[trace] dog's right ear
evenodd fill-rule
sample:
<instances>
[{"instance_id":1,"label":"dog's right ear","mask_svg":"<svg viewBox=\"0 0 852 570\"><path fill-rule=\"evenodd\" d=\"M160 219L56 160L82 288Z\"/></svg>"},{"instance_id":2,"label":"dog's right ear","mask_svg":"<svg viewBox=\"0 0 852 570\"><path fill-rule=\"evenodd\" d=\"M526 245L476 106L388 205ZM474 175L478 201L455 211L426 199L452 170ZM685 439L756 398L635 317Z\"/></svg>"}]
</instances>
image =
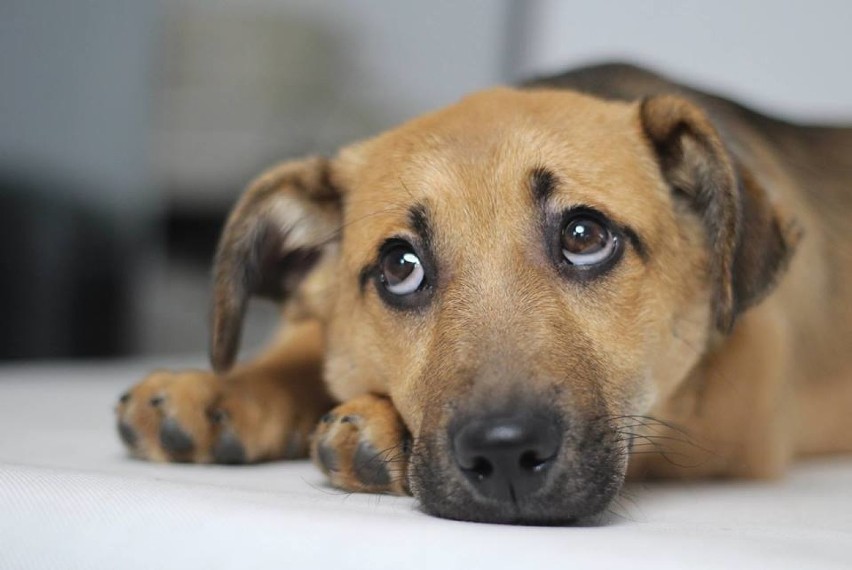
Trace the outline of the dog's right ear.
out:
<instances>
[{"instance_id":1,"label":"dog's right ear","mask_svg":"<svg viewBox=\"0 0 852 570\"><path fill-rule=\"evenodd\" d=\"M258 296L282 302L292 299L307 276L323 261L336 251L342 212L342 197L331 181L329 161L322 157L283 163L270 169L254 180L231 212L224 229L215 258L210 343L210 358L214 371L221 372L228 370L234 363L239 347L242 325L249 297Z\"/></svg>"}]
</instances>

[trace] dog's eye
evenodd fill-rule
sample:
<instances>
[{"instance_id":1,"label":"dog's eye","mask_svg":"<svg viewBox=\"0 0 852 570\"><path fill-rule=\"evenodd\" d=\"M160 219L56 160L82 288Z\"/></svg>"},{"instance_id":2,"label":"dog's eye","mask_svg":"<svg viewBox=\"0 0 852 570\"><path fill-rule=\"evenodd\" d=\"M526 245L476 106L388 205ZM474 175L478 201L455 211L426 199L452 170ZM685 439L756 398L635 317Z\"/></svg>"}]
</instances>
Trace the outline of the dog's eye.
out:
<instances>
[{"instance_id":1,"label":"dog's eye","mask_svg":"<svg viewBox=\"0 0 852 570\"><path fill-rule=\"evenodd\" d=\"M419 258L410 245L401 243L391 247L384 252L380 262L381 280L386 290L395 295L408 295L420 289L423 284L425 274L423 266Z\"/></svg>"},{"instance_id":2,"label":"dog's eye","mask_svg":"<svg viewBox=\"0 0 852 570\"><path fill-rule=\"evenodd\" d=\"M561 241L562 254L570 264L578 266L586 266L599 264L610 258L616 250L617 239L605 223L588 215L580 214L567 220L562 230Z\"/></svg>"}]
</instances>

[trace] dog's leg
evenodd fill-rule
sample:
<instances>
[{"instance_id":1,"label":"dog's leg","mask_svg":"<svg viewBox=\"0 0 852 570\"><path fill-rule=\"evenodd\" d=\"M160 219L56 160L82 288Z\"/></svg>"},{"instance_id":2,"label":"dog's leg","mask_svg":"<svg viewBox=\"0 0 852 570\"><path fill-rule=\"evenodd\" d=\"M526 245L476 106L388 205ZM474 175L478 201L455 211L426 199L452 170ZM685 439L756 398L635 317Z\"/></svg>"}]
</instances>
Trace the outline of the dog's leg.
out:
<instances>
[{"instance_id":1,"label":"dog's leg","mask_svg":"<svg viewBox=\"0 0 852 570\"><path fill-rule=\"evenodd\" d=\"M319 419L333 404L325 389L321 376L322 341L319 325L314 322L294 326L261 357L222 376L203 371L155 371L122 396L117 406L118 428L122 440L134 456L155 461L241 463L307 456L310 434Z\"/></svg>"},{"instance_id":2,"label":"dog's leg","mask_svg":"<svg viewBox=\"0 0 852 570\"><path fill-rule=\"evenodd\" d=\"M381 493L408 494L407 473L410 441L405 426L389 398L369 394L354 398L335 408L321 419L311 446L311 458L329 478L334 486L348 491Z\"/></svg>"}]
</instances>

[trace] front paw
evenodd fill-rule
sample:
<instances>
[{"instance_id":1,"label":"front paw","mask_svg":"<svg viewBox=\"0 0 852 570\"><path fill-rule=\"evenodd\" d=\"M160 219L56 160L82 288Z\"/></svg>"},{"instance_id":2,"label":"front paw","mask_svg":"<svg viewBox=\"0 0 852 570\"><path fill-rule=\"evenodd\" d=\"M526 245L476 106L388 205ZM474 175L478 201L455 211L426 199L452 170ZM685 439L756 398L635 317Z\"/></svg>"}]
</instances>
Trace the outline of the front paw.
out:
<instances>
[{"instance_id":1,"label":"front paw","mask_svg":"<svg viewBox=\"0 0 852 570\"><path fill-rule=\"evenodd\" d=\"M280 379L259 377L243 378L221 378L209 372L197 371L158 371L151 374L122 396L116 408L118 434L133 456L151 461L239 464L272 459L303 457L307 454L309 432L320 412L312 409L298 413L290 395L282 390Z\"/></svg>"},{"instance_id":2,"label":"front paw","mask_svg":"<svg viewBox=\"0 0 852 570\"><path fill-rule=\"evenodd\" d=\"M314 435L311 447L311 458L328 477L333 485L346 491L381 493L408 494L407 475L410 442L407 430L393 405L388 398L372 395L364 395L340 405L322 417Z\"/></svg>"},{"instance_id":3,"label":"front paw","mask_svg":"<svg viewBox=\"0 0 852 570\"><path fill-rule=\"evenodd\" d=\"M122 441L133 456L154 461L209 462L215 431L208 412L220 396L221 390L220 380L211 374L200 371L171 372L167 371L155 371L121 396L116 408L118 433Z\"/></svg>"}]
</instances>

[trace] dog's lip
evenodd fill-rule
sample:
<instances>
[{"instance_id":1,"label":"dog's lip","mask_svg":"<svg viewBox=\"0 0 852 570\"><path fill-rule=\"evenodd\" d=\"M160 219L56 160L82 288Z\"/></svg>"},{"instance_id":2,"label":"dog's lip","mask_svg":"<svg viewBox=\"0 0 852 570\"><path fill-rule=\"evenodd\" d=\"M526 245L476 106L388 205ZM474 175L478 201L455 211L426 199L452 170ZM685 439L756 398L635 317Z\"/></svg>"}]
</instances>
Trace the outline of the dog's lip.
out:
<instances>
[{"instance_id":1,"label":"dog's lip","mask_svg":"<svg viewBox=\"0 0 852 570\"><path fill-rule=\"evenodd\" d=\"M532 501L527 498L517 499L513 496L513 501L504 503L485 501L477 501L463 507L455 505L437 504L433 503L427 504L421 500L421 507L429 514L443 518L461 521L488 524L503 524L527 526L565 526L581 524L586 520L590 519L606 509L606 504L596 512L579 516L569 512L547 511L535 508L535 504L540 501Z\"/></svg>"}]
</instances>

